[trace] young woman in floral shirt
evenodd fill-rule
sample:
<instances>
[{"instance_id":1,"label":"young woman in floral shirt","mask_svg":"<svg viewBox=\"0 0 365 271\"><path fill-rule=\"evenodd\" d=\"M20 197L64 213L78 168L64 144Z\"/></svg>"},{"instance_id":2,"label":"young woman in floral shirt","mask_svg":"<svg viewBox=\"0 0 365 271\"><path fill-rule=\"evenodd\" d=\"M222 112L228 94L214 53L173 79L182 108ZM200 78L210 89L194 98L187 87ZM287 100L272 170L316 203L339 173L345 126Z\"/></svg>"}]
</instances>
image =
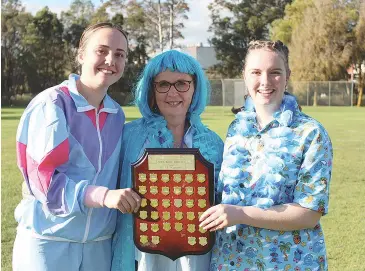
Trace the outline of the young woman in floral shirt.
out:
<instances>
[{"instance_id":1,"label":"young woman in floral shirt","mask_svg":"<svg viewBox=\"0 0 365 271\"><path fill-rule=\"evenodd\" d=\"M218 183L222 190L222 202L206 211L201 218L201 226L210 230L217 231L216 245L213 249L210 270L300 270L305 271L328 270L326 251L323 233L319 219L328 212L329 186L332 168L332 145L327 132L319 122L301 112L295 98L284 93L290 74L288 63L288 48L281 42L255 41L250 43L245 61L244 76L250 97L246 100L245 109L238 113L229 128L224 150L223 161Z\"/></svg>"}]
</instances>

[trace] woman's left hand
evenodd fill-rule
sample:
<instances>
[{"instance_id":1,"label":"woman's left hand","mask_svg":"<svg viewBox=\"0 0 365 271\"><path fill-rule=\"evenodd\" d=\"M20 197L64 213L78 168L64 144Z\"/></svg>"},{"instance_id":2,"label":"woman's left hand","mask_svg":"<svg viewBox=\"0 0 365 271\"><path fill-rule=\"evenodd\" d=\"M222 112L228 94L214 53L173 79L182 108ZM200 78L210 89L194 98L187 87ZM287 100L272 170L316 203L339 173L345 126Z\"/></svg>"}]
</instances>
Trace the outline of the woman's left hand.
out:
<instances>
[{"instance_id":1,"label":"woman's left hand","mask_svg":"<svg viewBox=\"0 0 365 271\"><path fill-rule=\"evenodd\" d=\"M199 226L207 230L214 231L237 224L241 224L240 219L242 215L242 207L233 205L219 204L208 209L203 213L199 220L201 222Z\"/></svg>"}]
</instances>

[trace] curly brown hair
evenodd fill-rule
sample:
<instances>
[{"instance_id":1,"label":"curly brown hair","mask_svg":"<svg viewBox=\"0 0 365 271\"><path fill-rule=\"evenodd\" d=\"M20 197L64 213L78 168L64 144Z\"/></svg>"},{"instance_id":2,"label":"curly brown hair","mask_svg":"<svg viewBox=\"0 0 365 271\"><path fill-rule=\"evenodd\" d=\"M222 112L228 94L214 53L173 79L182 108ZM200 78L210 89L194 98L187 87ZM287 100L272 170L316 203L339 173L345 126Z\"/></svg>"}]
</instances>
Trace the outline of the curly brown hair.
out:
<instances>
[{"instance_id":1,"label":"curly brown hair","mask_svg":"<svg viewBox=\"0 0 365 271\"><path fill-rule=\"evenodd\" d=\"M286 69L288 74L290 74L289 63L289 50L287 46L282 42L279 40L275 41L263 40L255 40L250 42L247 51L244 63L244 70L249 53L250 54L251 51L258 49L265 49L276 52L283 58Z\"/></svg>"}]
</instances>

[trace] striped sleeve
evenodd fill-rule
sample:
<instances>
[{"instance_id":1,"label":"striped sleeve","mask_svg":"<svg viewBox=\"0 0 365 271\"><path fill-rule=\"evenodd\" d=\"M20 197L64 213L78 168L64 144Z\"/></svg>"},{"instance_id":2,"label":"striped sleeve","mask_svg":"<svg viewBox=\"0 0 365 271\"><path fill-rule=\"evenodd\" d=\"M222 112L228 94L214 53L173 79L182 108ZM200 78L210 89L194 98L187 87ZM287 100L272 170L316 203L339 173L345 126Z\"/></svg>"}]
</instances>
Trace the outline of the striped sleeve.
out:
<instances>
[{"instance_id":1,"label":"striped sleeve","mask_svg":"<svg viewBox=\"0 0 365 271\"><path fill-rule=\"evenodd\" d=\"M43 204L49 212L54 215L65 216L77 212L85 212L84 198L88 183L87 179L76 183L65 174L69 160L69 153L70 145L68 137L68 128L63 110L52 102L42 102L25 111L20 121L17 134L17 158L18 166L33 196Z\"/></svg>"}]
</instances>

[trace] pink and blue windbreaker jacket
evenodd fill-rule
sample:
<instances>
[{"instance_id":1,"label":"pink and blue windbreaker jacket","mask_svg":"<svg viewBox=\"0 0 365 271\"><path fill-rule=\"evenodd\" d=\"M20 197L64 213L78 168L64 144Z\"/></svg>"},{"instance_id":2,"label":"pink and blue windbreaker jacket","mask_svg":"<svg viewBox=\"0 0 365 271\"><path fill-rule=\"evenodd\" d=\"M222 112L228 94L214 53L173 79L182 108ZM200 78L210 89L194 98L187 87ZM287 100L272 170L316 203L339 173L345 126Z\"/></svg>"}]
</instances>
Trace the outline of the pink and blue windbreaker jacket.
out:
<instances>
[{"instance_id":1,"label":"pink and blue windbreaker jacket","mask_svg":"<svg viewBox=\"0 0 365 271\"><path fill-rule=\"evenodd\" d=\"M68 80L37 95L27 107L21 118L17 133L17 158L19 167L30 192L30 196L24 197L15 210L15 217L19 224L18 230L29 230L35 237L45 239L60 241L85 242L103 240L111 237L115 229L117 210L105 208L88 208L84 203L86 190L91 186L100 186L115 190L118 176L122 129L125 119L124 113L119 105L107 95L98 111L88 103L86 99L78 93L76 86L77 75L71 74Z\"/></svg>"}]
</instances>

